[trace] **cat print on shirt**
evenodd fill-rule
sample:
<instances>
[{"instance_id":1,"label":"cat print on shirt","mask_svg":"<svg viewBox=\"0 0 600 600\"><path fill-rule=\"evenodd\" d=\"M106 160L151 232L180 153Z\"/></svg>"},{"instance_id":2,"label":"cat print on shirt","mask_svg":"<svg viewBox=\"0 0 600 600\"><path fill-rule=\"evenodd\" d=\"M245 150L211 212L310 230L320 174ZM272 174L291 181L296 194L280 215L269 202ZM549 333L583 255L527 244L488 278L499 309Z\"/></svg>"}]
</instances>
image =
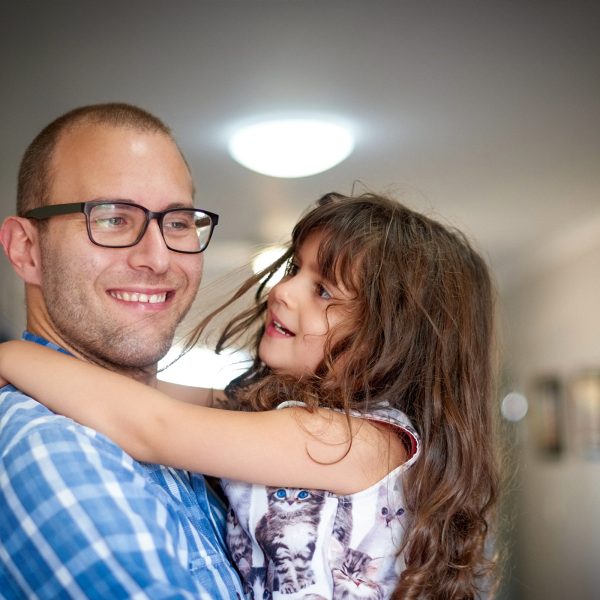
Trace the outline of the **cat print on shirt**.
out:
<instances>
[{"instance_id":1,"label":"cat print on shirt","mask_svg":"<svg viewBox=\"0 0 600 600\"><path fill-rule=\"evenodd\" d=\"M402 541L403 531L402 518L405 512L403 505L403 495L396 482L392 489L385 484L380 487L378 494L375 521L372 527L360 543L357 549L369 556L378 554L377 548L381 548L381 540L387 538L391 540L395 548L399 550ZM395 579L397 558L394 553L390 553L379 562L380 572L386 580Z\"/></svg>"},{"instance_id":2,"label":"cat print on shirt","mask_svg":"<svg viewBox=\"0 0 600 600\"><path fill-rule=\"evenodd\" d=\"M243 585L246 598L250 600L271 600L273 595L267 582L268 578L265 567L252 567L244 578Z\"/></svg>"},{"instance_id":3,"label":"cat print on shirt","mask_svg":"<svg viewBox=\"0 0 600 600\"><path fill-rule=\"evenodd\" d=\"M373 558L363 552L350 548L344 548L342 559L332 571L333 581L333 600L384 600L384 590L375 580L382 558Z\"/></svg>"},{"instance_id":4,"label":"cat print on shirt","mask_svg":"<svg viewBox=\"0 0 600 600\"><path fill-rule=\"evenodd\" d=\"M304 489L267 487L268 508L266 513L260 520L256 529L256 539L263 550L267 561L275 567L273 589L285 594L296 592L314 583L314 574L311 567L311 563L315 550L320 514L325 501L325 492Z\"/></svg>"},{"instance_id":5,"label":"cat print on shirt","mask_svg":"<svg viewBox=\"0 0 600 600\"><path fill-rule=\"evenodd\" d=\"M352 505L352 497L340 497L338 503L338 507L335 524L333 530L333 536L345 547L349 546L353 526Z\"/></svg>"},{"instance_id":6,"label":"cat print on shirt","mask_svg":"<svg viewBox=\"0 0 600 600\"><path fill-rule=\"evenodd\" d=\"M231 507L227 513L227 521L226 540L233 562L237 567L243 579L247 578L252 567L252 540L240 523L248 522L248 513L250 502L251 490L250 486L240 486L234 487L228 482L223 484L228 495L235 500L235 504L238 515Z\"/></svg>"},{"instance_id":7,"label":"cat print on shirt","mask_svg":"<svg viewBox=\"0 0 600 600\"><path fill-rule=\"evenodd\" d=\"M236 565L243 578L247 577L252 566L252 541L246 532L241 526L236 514L231 507L227 513L227 530L226 539L233 563Z\"/></svg>"}]
</instances>

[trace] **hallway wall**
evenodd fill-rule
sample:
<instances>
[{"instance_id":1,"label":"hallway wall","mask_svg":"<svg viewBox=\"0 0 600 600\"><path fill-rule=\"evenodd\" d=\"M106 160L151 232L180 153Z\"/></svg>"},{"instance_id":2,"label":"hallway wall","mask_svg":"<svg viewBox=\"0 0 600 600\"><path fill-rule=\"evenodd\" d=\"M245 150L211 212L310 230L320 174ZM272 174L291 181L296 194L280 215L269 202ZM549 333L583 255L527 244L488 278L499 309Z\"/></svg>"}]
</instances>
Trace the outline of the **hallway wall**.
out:
<instances>
[{"instance_id":1,"label":"hallway wall","mask_svg":"<svg viewBox=\"0 0 600 600\"><path fill-rule=\"evenodd\" d=\"M516 426L518 471L515 494L516 567L513 576L521 600L596 599L600 588L600 570L597 565L600 554L600 460L587 460L578 453L572 398L569 385L577 374L588 368L600 369L600 237L587 226L587 234L571 237L576 244L557 246L518 283L503 298L505 333L506 368L514 390L531 393L531 382L538 376L556 375L566 384L564 425L566 434L564 453L554 458L541 455L537 450L534 430L536 411L536 396L529 395L530 409L526 418Z\"/></svg>"}]
</instances>

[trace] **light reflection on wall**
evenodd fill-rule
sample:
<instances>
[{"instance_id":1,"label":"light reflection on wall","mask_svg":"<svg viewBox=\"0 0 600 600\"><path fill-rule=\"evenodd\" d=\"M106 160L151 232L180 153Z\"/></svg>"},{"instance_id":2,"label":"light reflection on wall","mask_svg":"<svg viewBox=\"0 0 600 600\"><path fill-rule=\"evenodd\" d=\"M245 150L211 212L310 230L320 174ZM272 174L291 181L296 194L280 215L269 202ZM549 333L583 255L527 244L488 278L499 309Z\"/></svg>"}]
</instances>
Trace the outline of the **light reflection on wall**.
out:
<instances>
[{"instance_id":1,"label":"light reflection on wall","mask_svg":"<svg viewBox=\"0 0 600 600\"><path fill-rule=\"evenodd\" d=\"M158 378L164 381L195 387L222 389L235 377L248 368L250 360L249 356L246 352L238 351L234 352L226 351L218 355L211 349L199 347L193 348L187 353L179 358L182 349L176 346L159 362L159 369Z\"/></svg>"},{"instance_id":2,"label":"light reflection on wall","mask_svg":"<svg viewBox=\"0 0 600 600\"><path fill-rule=\"evenodd\" d=\"M511 392L504 397L501 404L501 413L504 418L512 422L517 422L523 419L526 415L528 411L528 400L523 394L516 392Z\"/></svg>"}]
</instances>

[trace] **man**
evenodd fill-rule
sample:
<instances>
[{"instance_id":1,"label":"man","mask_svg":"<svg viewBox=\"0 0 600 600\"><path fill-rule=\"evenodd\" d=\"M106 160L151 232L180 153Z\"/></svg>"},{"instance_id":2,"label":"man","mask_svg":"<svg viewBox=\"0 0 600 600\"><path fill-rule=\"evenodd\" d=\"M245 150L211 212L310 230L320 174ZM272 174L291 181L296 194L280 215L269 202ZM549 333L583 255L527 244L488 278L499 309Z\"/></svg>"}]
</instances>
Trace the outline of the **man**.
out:
<instances>
[{"instance_id":1,"label":"man","mask_svg":"<svg viewBox=\"0 0 600 600\"><path fill-rule=\"evenodd\" d=\"M39 134L26 151L18 174L17 215L5 219L0 235L7 257L26 287L27 327L24 337L155 386L157 361L169 350L176 327L190 307L200 282L204 251L218 217L208 211L192 210L193 186L190 172L167 127L155 117L131 105L108 104L79 108L55 120ZM228 561L223 538L224 510L202 477L156 465L139 464L102 435L55 414L11 386L0 390L0 598L234 598L242 595L238 576Z\"/></svg>"}]
</instances>

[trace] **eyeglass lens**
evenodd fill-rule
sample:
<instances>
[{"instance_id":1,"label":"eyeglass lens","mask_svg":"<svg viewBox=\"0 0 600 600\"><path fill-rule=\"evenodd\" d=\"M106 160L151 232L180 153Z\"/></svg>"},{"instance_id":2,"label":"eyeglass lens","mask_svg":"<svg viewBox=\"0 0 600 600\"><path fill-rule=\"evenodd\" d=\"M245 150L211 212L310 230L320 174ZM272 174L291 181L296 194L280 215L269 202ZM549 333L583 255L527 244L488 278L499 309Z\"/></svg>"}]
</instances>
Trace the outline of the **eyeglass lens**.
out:
<instances>
[{"instance_id":1,"label":"eyeglass lens","mask_svg":"<svg viewBox=\"0 0 600 600\"><path fill-rule=\"evenodd\" d=\"M89 212L89 231L93 241L99 245L111 247L120 247L132 245L138 242L145 230L147 221L146 214L140 207L123 203L107 203L94 206ZM201 210L180 209L167 212L163 215L161 230L166 244L171 250L186 252L198 252L205 248L210 238L212 226L211 218Z\"/></svg>"}]
</instances>

